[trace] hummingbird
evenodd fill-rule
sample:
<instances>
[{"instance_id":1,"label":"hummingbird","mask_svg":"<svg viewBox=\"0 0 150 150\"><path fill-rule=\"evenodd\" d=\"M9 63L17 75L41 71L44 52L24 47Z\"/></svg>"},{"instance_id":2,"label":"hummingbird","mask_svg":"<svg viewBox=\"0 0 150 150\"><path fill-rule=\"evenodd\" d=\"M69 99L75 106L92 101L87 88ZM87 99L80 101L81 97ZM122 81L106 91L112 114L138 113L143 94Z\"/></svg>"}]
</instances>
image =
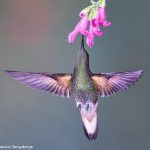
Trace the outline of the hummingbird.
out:
<instances>
[{"instance_id":1,"label":"hummingbird","mask_svg":"<svg viewBox=\"0 0 150 150\"><path fill-rule=\"evenodd\" d=\"M101 97L110 96L122 91L126 90L136 82L143 74L143 70L130 71L126 72L98 73L92 73L89 66L89 55L84 46L84 37L82 36L81 44L81 48L78 53L74 69L72 74L68 73L53 73L41 72L43 73L17 71L7 70L3 70L10 76L24 85L31 88L46 91L55 95L63 97L70 98L74 99L76 105L80 112L83 124L83 129L86 137L90 140L95 140L97 137L99 128L98 127L98 116L97 118L98 110L98 97L101 96Z\"/></svg>"}]
</instances>

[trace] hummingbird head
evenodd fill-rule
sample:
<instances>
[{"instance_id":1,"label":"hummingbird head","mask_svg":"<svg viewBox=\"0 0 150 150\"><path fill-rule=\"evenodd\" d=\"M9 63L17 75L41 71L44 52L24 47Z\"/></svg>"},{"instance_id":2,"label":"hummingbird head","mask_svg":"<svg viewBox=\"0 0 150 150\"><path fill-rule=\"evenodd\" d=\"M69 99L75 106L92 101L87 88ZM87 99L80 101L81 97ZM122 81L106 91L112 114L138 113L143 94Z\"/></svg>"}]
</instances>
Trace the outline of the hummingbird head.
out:
<instances>
[{"instance_id":1,"label":"hummingbird head","mask_svg":"<svg viewBox=\"0 0 150 150\"><path fill-rule=\"evenodd\" d=\"M81 103L83 102L77 102L77 106L80 112L83 123L84 132L86 136L89 140L95 140L97 138L98 130L97 116L98 106L98 102L95 103L91 102L87 101L89 102Z\"/></svg>"},{"instance_id":2,"label":"hummingbird head","mask_svg":"<svg viewBox=\"0 0 150 150\"><path fill-rule=\"evenodd\" d=\"M89 61L89 55L85 48L84 47L84 36L82 36L81 44L81 48L77 55L77 65L82 64L88 65Z\"/></svg>"}]
</instances>

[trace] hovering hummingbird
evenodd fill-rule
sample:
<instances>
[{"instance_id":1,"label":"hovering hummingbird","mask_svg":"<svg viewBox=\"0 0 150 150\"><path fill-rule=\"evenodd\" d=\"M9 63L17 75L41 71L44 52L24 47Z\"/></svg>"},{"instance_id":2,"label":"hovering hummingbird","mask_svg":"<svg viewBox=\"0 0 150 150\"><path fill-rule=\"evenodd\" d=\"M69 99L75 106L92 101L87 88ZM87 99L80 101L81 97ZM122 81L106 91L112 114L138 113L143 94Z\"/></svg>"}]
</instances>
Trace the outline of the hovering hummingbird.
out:
<instances>
[{"instance_id":1,"label":"hovering hummingbird","mask_svg":"<svg viewBox=\"0 0 150 150\"><path fill-rule=\"evenodd\" d=\"M103 97L113 95L116 93L123 91L127 89L137 81L142 75L143 71L141 70L127 72L109 73L103 73L93 74L89 67L89 56L87 52L84 47L84 37L82 37L81 48L78 53L74 70L72 74L58 73L41 73L29 72L15 71L5 70L5 72L13 78L17 80L21 83L31 88L46 91L63 97L72 98L75 100L77 108L79 109L83 123L83 127L86 137L90 140L96 140L98 133L98 123L97 119L98 105L98 96Z\"/></svg>"}]
</instances>

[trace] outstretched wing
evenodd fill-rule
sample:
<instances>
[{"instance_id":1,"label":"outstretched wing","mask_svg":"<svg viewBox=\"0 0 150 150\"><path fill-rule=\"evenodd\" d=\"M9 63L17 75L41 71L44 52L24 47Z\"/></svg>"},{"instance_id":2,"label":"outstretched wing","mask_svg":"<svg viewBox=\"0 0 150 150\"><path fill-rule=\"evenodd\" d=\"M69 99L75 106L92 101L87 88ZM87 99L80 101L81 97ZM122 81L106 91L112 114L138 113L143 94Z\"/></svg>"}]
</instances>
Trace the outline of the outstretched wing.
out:
<instances>
[{"instance_id":1,"label":"outstretched wing","mask_svg":"<svg viewBox=\"0 0 150 150\"><path fill-rule=\"evenodd\" d=\"M139 71L124 72L112 73L108 73L94 74L92 77L93 80L97 88L98 93L103 97L105 96L109 96L121 91L123 91L127 89L131 86L134 85L135 82L142 76L143 72L142 70L137 70Z\"/></svg>"},{"instance_id":2,"label":"outstretched wing","mask_svg":"<svg viewBox=\"0 0 150 150\"><path fill-rule=\"evenodd\" d=\"M65 74L61 73L57 74L43 73L25 72L19 71L12 71L6 70L4 71L14 79L17 80L24 85L32 88L35 89L46 91L50 93L52 93L63 97L67 97L69 98L71 94L70 88L71 74Z\"/></svg>"}]
</instances>

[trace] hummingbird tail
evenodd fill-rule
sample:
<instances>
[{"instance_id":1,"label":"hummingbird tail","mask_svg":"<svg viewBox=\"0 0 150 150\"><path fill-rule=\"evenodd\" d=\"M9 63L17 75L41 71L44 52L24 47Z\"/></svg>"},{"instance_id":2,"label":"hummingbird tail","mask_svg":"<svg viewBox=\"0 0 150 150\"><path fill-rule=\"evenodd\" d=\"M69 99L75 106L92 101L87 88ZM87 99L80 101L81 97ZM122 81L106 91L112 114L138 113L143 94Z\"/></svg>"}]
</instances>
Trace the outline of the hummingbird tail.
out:
<instances>
[{"instance_id":1,"label":"hummingbird tail","mask_svg":"<svg viewBox=\"0 0 150 150\"><path fill-rule=\"evenodd\" d=\"M98 101L92 111L89 112L89 111L86 112L81 110L81 115L83 123L83 129L86 137L90 140L95 140L97 137L99 128L98 126L97 115L98 103Z\"/></svg>"},{"instance_id":2,"label":"hummingbird tail","mask_svg":"<svg viewBox=\"0 0 150 150\"><path fill-rule=\"evenodd\" d=\"M96 139L98 135L99 127L97 122L96 128L94 133L88 133L87 129L85 127L83 123L83 128L85 136L91 141L92 140L96 140Z\"/></svg>"}]
</instances>

